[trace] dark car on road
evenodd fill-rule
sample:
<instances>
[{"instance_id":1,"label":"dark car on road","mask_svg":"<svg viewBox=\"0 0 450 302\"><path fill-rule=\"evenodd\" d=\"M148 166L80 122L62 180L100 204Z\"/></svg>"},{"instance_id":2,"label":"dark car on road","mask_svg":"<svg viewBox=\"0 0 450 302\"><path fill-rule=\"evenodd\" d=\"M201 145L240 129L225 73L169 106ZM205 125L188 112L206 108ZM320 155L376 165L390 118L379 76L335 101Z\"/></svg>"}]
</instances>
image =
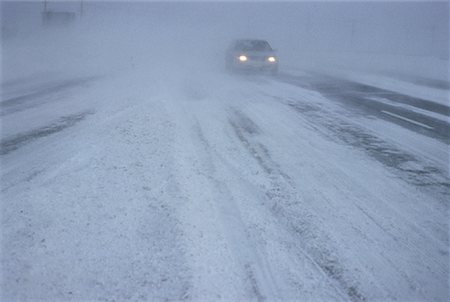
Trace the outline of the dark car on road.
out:
<instances>
[{"instance_id":1,"label":"dark car on road","mask_svg":"<svg viewBox=\"0 0 450 302\"><path fill-rule=\"evenodd\" d=\"M267 41L263 40L247 39L243 39L239 40L236 40L232 42L226 53L226 66L229 71L266 71L275 74L278 72L278 58L275 53L275 52Z\"/></svg>"}]
</instances>

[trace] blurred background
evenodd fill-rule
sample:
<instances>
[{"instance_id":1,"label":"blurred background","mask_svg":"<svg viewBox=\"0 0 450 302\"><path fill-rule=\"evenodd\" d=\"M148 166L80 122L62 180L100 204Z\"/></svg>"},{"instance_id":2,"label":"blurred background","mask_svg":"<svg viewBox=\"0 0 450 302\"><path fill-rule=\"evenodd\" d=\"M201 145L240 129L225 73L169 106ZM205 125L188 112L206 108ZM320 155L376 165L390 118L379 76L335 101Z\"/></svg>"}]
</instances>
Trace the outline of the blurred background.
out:
<instances>
[{"instance_id":1,"label":"blurred background","mask_svg":"<svg viewBox=\"0 0 450 302\"><path fill-rule=\"evenodd\" d=\"M34 72L51 71L69 71L86 72L134 67L153 68L160 72L179 72L212 69L223 70L223 53L233 38L252 38L267 39L278 52L282 68L288 69L329 70L354 70L417 76L444 80L448 80L449 58L449 2L365 2L257 2L162 2L140 1L125 2L93 1L37 1L31 2L1 1L1 20L3 77L7 79ZM54 15L54 21L45 21L44 12L71 13L64 21Z\"/></svg>"}]
</instances>

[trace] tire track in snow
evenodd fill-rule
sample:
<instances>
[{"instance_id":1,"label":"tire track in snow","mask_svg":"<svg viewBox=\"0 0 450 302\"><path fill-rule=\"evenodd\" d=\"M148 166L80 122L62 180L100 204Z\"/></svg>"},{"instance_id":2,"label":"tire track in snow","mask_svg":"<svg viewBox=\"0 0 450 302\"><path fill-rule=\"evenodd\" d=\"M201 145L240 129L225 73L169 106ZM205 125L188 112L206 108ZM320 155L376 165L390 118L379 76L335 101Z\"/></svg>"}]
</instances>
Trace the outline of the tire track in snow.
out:
<instances>
[{"instance_id":1,"label":"tire track in snow","mask_svg":"<svg viewBox=\"0 0 450 302\"><path fill-rule=\"evenodd\" d=\"M230 190L225 184L225 182L220 181L214 176L217 172L217 168L214 164L214 156L211 151L212 149L204 134L197 119L193 130L201 142L203 151L207 156L207 161L209 164L209 170L205 175L210 180L219 196L217 197L220 217L228 238L228 242L232 247L233 251L245 273L250 291L258 302L266 301L267 299L280 298L283 294L278 290L269 265L260 255L255 244L248 232L248 228L243 220L238 206Z\"/></svg>"},{"instance_id":2,"label":"tire track in snow","mask_svg":"<svg viewBox=\"0 0 450 302\"><path fill-rule=\"evenodd\" d=\"M444 172L436 167L427 165L411 154L404 152L375 135L354 124L351 124L331 114L326 115L320 114L322 108L305 103L291 101L286 104L300 114L303 119L320 134L340 144L345 143L362 150L377 161L386 166L394 173L410 184L424 189L429 193L438 197L437 203L438 207L437 212L448 211L448 206L447 197L450 196L450 184L449 179L444 176ZM442 239L448 236L447 228L435 229L433 233L425 230L416 224L416 222L408 218L399 211L392 209L409 224L413 226L415 232L425 238L430 238L437 244L442 245ZM397 241L390 231L389 234ZM366 216L368 212L362 211ZM446 250L443 245L442 250Z\"/></svg>"},{"instance_id":3,"label":"tire track in snow","mask_svg":"<svg viewBox=\"0 0 450 302\"><path fill-rule=\"evenodd\" d=\"M187 253L193 275L192 286L185 295L187 299L205 301L225 300L234 301L256 301L260 302L281 297L282 293L278 292L270 270L264 258L260 256L255 244L249 234L249 230L242 218L238 205L225 181L221 180L221 170L216 164L213 148L209 143L198 120L198 108L186 108L182 102L166 102L173 115L173 120L177 121L178 134L176 138L175 149L177 162L175 172L177 177L176 184L179 189L179 196L184 202L177 210L184 227L184 240L187 245Z\"/></svg>"},{"instance_id":4,"label":"tire track in snow","mask_svg":"<svg viewBox=\"0 0 450 302\"><path fill-rule=\"evenodd\" d=\"M402 150L356 123L351 122L354 116L346 112L335 112L325 108L324 104L320 102L315 103L302 98L283 98L262 92L267 96L279 103L284 104L298 114L303 121L317 133L339 144L349 145L362 151L372 158L384 165L393 173L408 183L417 186L428 194L438 197L434 202L432 212L440 213L448 211L448 200L450 183L443 170L420 160L417 156ZM409 218L401 211L390 205L386 204L392 211L414 229L415 235L430 239L440 246L442 251L446 250L445 243L448 237L448 224L433 228L433 233L420 226L414 220ZM415 248L406 240L400 240L409 248ZM390 232L388 233L395 241L399 239ZM391 228L385 225L380 229L385 230ZM359 208L358 203L354 205ZM361 211L364 215L368 213ZM428 256L425 252L421 254Z\"/></svg>"},{"instance_id":5,"label":"tire track in snow","mask_svg":"<svg viewBox=\"0 0 450 302\"><path fill-rule=\"evenodd\" d=\"M431 295L427 290L439 290L445 287L437 285L428 285L428 280L444 281L443 276L447 270L442 258L445 247L441 250L437 250L444 241L428 236L427 228L420 227L408 216L385 202L382 197L375 194L373 201L382 203L381 210L377 209L376 204L369 204L365 206L370 214L374 215L378 222L372 225L367 223L359 224L346 216L348 212L353 219L365 218L353 208L358 204L354 198L368 199L366 195L360 195L365 191L355 190L348 182L346 172L333 162L329 162L331 171L336 170L345 178L341 181L330 180L330 186L342 185L343 189L338 191L344 198L349 196L351 203L346 203L341 206L332 202L328 195L307 187L302 191L302 184L295 179L283 178L283 173L279 165L270 158L263 155L268 153L260 150L268 149L259 142L265 140L271 141L264 131L254 131L257 125L252 126L252 131L247 131L249 120L254 124L244 113L231 110L229 123L236 126L231 128L239 139L243 139L242 144L255 159L255 163L259 163L262 159L266 168L262 167L264 172L275 171L274 175L269 176L272 180L272 184L266 186L274 200L267 203L275 209L276 215L288 229L297 229L299 234L306 239L301 242L306 246L305 251L315 259L321 259L322 255L321 249L325 249L327 255L332 255L330 263L323 261L323 268L343 277L337 276L351 283L356 281L351 271L356 270L359 276L365 276L359 288L366 294L366 299L372 299L371 295L376 294L376 299L380 299L380 294L386 299L397 299L399 294L398 289L383 277L396 276L400 287L408 293L413 290L417 296L425 299ZM333 206L338 206L330 218L336 218L343 222L342 234L350 239L362 237L362 243L356 242L356 248L350 247L350 251L365 251L369 253L370 261L349 258L347 252L341 248L339 241L341 236L333 236L333 232L323 228L321 218L331 216L327 214L321 215L322 208L313 207L317 201L321 201L321 207L325 206L324 210L333 210ZM270 127L270 123L264 124L270 115L258 114L268 112L255 109L251 112L262 126ZM292 155L290 151L297 150L297 145L306 145L309 141L304 144L300 144L292 140L293 148L285 145L287 153ZM380 270L374 272L372 267L373 263L380 263ZM313 174L318 176L327 171L327 166ZM295 175L302 175L296 173L296 167L288 170ZM355 296L355 290L349 287L350 295ZM430 244L431 248L422 248L423 243ZM322 161L327 159L319 155L316 160ZM240 123L237 116L242 116L245 121ZM329 242L339 249L334 250L326 247L332 247ZM295 113L292 111L292 122L295 122ZM374 253L366 248L374 246ZM297 125L290 123L286 123L285 127ZM316 126L307 123L307 127L312 126L316 131ZM391 233L384 234L385 229L391 230ZM267 129L272 135L278 132ZM368 238L365 233L376 235ZM337 267L334 259L340 259ZM402 256L402 252L408 257L398 258ZM282 112L290 110L287 106ZM303 166L301 159L297 163ZM354 237L347 237L354 232ZM278 129L275 121L274 129ZM381 232L374 226L380 227ZM330 241L326 233L331 236ZM380 253L377 257L376 250ZM311 211L310 202L313 206ZM400 251L391 250L396 248ZM395 221L400 218L400 222Z\"/></svg>"},{"instance_id":6,"label":"tire track in snow","mask_svg":"<svg viewBox=\"0 0 450 302\"><path fill-rule=\"evenodd\" d=\"M296 237L300 237L300 242L303 250L302 254L315 264L319 270L329 278L338 288L343 290L348 298L353 301L364 301L367 299L360 290L355 282L350 280L345 269L338 259L337 255L333 254L330 249L322 245L315 239L324 235L313 233L314 227L311 218L311 214L306 209L302 209L302 219L298 226L288 219L289 216L283 206L296 202L300 198L292 181L271 158L267 148L262 144L255 141L251 138L261 133L259 127L247 116L240 111L231 108L231 116L229 122L238 138L251 155L268 175L271 180L270 186L265 192L271 213L276 217L280 224L289 229L291 234Z\"/></svg>"}]
</instances>

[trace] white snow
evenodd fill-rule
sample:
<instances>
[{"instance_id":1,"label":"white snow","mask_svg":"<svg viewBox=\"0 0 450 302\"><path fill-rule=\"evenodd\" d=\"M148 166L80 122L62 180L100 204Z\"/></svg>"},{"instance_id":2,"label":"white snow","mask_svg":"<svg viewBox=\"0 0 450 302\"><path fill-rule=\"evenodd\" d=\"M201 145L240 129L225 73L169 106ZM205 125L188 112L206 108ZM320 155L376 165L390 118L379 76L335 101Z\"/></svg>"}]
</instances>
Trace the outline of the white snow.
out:
<instances>
[{"instance_id":1,"label":"white snow","mask_svg":"<svg viewBox=\"0 0 450 302\"><path fill-rule=\"evenodd\" d=\"M25 142L2 157L3 297L7 300L103 300L181 300L206 301L279 300L423 300L444 301L447 296L448 226L446 190L441 187L435 192L417 186L404 174L387 167L359 148L335 139L329 121L366 131L386 142L394 151L418 157L403 164L419 171L434 161L397 138L405 136L396 126L363 118L351 118L342 113L345 109L313 92L258 76L232 76L218 72L174 74L161 80L143 67L100 79L56 95L54 100L4 116L4 140L58 122L58 117L89 111L84 119L61 131ZM430 175L430 182L449 182L436 171ZM441 143L428 139L430 151ZM422 135L410 133L414 139L423 140Z\"/></svg>"}]
</instances>

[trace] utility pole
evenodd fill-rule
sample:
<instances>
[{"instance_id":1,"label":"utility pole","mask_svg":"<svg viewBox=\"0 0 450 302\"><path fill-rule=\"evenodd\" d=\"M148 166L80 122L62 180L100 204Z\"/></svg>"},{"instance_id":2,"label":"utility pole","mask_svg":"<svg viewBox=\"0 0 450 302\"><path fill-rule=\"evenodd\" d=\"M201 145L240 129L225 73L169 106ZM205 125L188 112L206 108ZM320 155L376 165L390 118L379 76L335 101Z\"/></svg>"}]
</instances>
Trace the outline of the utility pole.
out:
<instances>
[{"instance_id":1,"label":"utility pole","mask_svg":"<svg viewBox=\"0 0 450 302\"><path fill-rule=\"evenodd\" d=\"M80 1L80 17L84 16L83 15L83 11L84 7L83 8L84 3L83 2L85 1L81 0Z\"/></svg>"}]
</instances>

